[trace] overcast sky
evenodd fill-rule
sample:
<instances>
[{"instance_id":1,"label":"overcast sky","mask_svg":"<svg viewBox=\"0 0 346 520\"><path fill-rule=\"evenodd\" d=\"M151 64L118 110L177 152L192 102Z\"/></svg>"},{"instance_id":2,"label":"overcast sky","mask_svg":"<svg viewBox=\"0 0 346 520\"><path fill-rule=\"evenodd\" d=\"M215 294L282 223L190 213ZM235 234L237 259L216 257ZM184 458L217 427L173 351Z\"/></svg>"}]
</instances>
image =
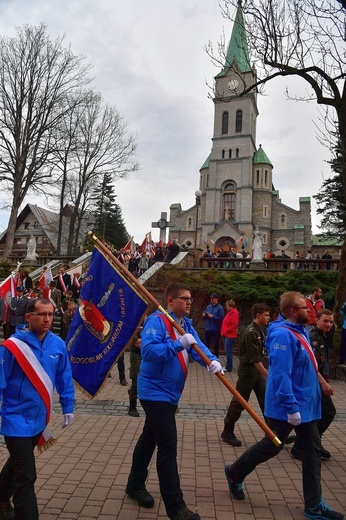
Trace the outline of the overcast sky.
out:
<instances>
[{"instance_id":1,"label":"overcast sky","mask_svg":"<svg viewBox=\"0 0 346 520\"><path fill-rule=\"evenodd\" d=\"M233 25L223 19L216 0L97 0L0 0L0 34L13 36L16 27L26 23L36 25L44 21L52 38L65 34L65 42L75 54L84 54L93 65L94 87L102 93L105 100L115 106L127 121L130 132L137 135L137 156L141 169L126 179L116 181L115 190L128 232L140 243L151 227L151 222L159 220L161 212L169 212L170 204L180 202L185 210L195 203L194 193L199 187L199 170L210 152L213 127L213 103L208 97L214 76L220 71L211 62L204 49L210 39L216 45L224 32L228 44ZM283 203L298 210L300 196L312 196L318 192L324 177L328 177L330 170L326 161L330 158L328 150L320 145L316 138L316 127L319 115L316 103L296 103L285 99L285 90L287 85L293 95L297 90L303 95L307 85L292 79L278 80L267 86L266 96L257 98L260 115L257 119L257 147L260 143L274 166L273 181ZM2 212L0 219L1 229L7 226L8 216ZM154 240L158 240L159 230L152 230ZM316 232L316 216L313 208L313 225ZM38 203L37 199L27 199L25 203L29 201Z\"/></svg>"}]
</instances>

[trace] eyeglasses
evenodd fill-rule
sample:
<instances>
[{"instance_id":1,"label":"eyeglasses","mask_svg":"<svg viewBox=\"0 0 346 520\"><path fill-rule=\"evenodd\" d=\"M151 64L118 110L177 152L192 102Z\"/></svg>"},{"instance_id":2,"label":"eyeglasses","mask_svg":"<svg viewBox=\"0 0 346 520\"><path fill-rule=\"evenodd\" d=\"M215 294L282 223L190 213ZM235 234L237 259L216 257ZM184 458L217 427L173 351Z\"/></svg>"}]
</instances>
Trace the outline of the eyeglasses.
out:
<instances>
[{"instance_id":1,"label":"eyeglasses","mask_svg":"<svg viewBox=\"0 0 346 520\"><path fill-rule=\"evenodd\" d=\"M191 297L183 297L180 296L172 298L175 299L180 299L186 302L189 302L193 303L193 298Z\"/></svg>"},{"instance_id":2,"label":"eyeglasses","mask_svg":"<svg viewBox=\"0 0 346 520\"><path fill-rule=\"evenodd\" d=\"M48 317L50 318L54 316L54 313L52 312L30 312L31 315L36 315L38 316L47 318Z\"/></svg>"},{"instance_id":3,"label":"eyeglasses","mask_svg":"<svg viewBox=\"0 0 346 520\"><path fill-rule=\"evenodd\" d=\"M298 306L293 308L298 309L303 309L307 310L310 308L307 306Z\"/></svg>"}]
</instances>

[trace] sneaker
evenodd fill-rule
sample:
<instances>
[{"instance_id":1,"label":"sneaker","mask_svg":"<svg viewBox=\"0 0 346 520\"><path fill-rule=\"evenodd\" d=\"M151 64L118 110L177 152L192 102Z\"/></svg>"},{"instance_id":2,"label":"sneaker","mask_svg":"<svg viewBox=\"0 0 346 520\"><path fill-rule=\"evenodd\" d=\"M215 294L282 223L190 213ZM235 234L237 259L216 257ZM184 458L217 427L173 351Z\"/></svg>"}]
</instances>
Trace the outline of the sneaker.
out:
<instances>
[{"instance_id":1,"label":"sneaker","mask_svg":"<svg viewBox=\"0 0 346 520\"><path fill-rule=\"evenodd\" d=\"M145 487L140 490L132 490L126 489L126 494L131 498L137 501L138 504L143 507L148 508L152 508L154 505L154 499L152 495L147 491Z\"/></svg>"},{"instance_id":2,"label":"sneaker","mask_svg":"<svg viewBox=\"0 0 346 520\"><path fill-rule=\"evenodd\" d=\"M242 446L242 442L231 432L227 432L223 431L221 435L222 440L230 445L237 447L238 447Z\"/></svg>"},{"instance_id":3,"label":"sneaker","mask_svg":"<svg viewBox=\"0 0 346 520\"><path fill-rule=\"evenodd\" d=\"M227 480L230 493L232 497L238 500L243 500L245 499L245 495L242 489L242 483L237 483L232 480L230 476L229 471L231 466L226 464L225 469L225 473Z\"/></svg>"},{"instance_id":4,"label":"sneaker","mask_svg":"<svg viewBox=\"0 0 346 520\"><path fill-rule=\"evenodd\" d=\"M226 367L224 367L221 369L225 372L229 372L228 371Z\"/></svg>"},{"instance_id":5,"label":"sneaker","mask_svg":"<svg viewBox=\"0 0 346 520\"><path fill-rule=\"evenodd\" d=\"M300 461L302 460L302 457L301 452L293 447L290 452L290 453L292 456L294 458Z\"/></svg>"},{"instance_id":6,"label":"sneaker","mask_svg":"<svg viewBox=\"0 0 346 520\"><path fill-rule=\"evenodd\" d=\"M323 497L318 505L308 508L306 507L304 510L304 516L309 519L328 520L340 520L344 519L344 515L333 510L328 506L324 502Z\"/></svg>"},{"instance_id":7,"label":"sneaker","mask_svg":"<svg viewBox=\"0 0 346 520\"><path fill-rule=\"evenodd\" d=\"M321 452L321 458L325 460L331 459L331 457L332 457L330 452L322 447L321 448L320 454Z\"/></svg>"},{"instance_id":8,"label":"sneaker","mask_svg":"<svg viewBox=\"0 0 346 520\"><path fill-rule=\"evenodd\" d=\"M198 513L194 513L186 507L185 507L181 509L172 517L171 516L171 520L200 520L200 516Z\"/></svg>"},{"instance_id":9,"label":"sneaker","mask_svg":"<svg viewBox=\"0 0 346 520\"><path fill-rule=\"evenodd\" d=\"M14 510L9 500L5 501L1 501L0 504L0 520L13 520L15 519Z\"/></svg>"}]
</instances>

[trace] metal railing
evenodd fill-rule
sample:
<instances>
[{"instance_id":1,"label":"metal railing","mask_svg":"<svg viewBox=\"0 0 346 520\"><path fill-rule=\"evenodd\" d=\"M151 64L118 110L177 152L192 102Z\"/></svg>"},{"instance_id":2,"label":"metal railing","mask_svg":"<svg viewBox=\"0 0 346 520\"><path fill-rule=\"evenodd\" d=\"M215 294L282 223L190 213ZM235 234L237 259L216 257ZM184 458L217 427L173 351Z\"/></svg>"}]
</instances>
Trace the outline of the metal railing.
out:
<instances>
[{"instance_id":1,"label":"metal railing","mask_svg":"<svg viewBox=\"0 0 346 520\"><path fill-rule=\"evenodd\" d=\"M320 271L324 270L331 271L339 270L340 259L302 259L282 258L278 257L269 259L263 257L263 269L275 271L300 270L301 271ZM241 258L217 257L202 257L200 260L200 268L215 268L227 270L246 270L250 268L251 259Z\"/></svg>"}]
</instances>

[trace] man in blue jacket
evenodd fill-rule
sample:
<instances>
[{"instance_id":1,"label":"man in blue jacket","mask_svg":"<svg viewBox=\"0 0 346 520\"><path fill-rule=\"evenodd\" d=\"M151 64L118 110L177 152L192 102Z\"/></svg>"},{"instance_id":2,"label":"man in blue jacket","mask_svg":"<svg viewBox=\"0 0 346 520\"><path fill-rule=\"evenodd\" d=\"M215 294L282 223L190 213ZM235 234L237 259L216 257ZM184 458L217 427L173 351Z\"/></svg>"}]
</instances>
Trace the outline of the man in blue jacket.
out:
<instances>
[{"instance_id":1,"label":"man in blue jacket","mask_svg":"<svg viewBox=\"0 0 346 520\"><path fill-rule=\"evenodd\" d=\"M231 465L224 466L231 497L242 501L245 497L242 487L243 480L261 463L265 462L278 454L292 429L299 435L302 447L303 492L305 505L304 516L309 519L342 520L345 516L332 510L325 504L321 495L321 442L316 421L321 418L321 387L324 392L334 392L318 371L318 366L304 325L309 321L309 309L302 294L292 291L282 294L280 301L280 311L283 318L274 322L268 327L266 345L268 352L269 366L265 399L265 407L264 414L268 425L282 442L278 448L267 436L249 449Z\"/></svg>"},{"instance_id":2,"label":"man in blue jacket","mask_svg":"<svg viewBox=\"0 0 346 520\"><path fill-rule=\"evenodd\" d=\"M23 520L37 520L39 517L34 485L36 478L36 471L34 449L36 445L43 450L55 442L50 433L48 426L51 410L53 391L55 387L60 396L60 402L64 416L62 427L68 426L73 420L74 390L71 370L65 343L57 336L50 331L54 315L54 308L49 300L42 298L29 300L25 317L27 324L18 326L15 333L0 346L0 392L2 396L2 412L0 433L4 436L5 442L10 455L0 474L0 520L18 519ZM13 496L14 512L10 501Z\"/></svg>"},{"instance_id":3,"label":"man in blue jacket","mask_svg":"<svg viewBox=\"0 0 346 520\"><path fill-rule=\"evenodd\" d=\"M200 515L187 509L180 486L177 464L177 434L175 414L188 372L188 354L202 366L206 365L190 345L197 344L211 361L207 371L216 373L223 370L218 360L202 343L188 318L192 301L189 286L177 283L168 287L165 292L164 300L169 314L184 328L185 333L182 337L175 331L166 316L160 312L153 313L145 322L141 335L141 347L142 361L137 383L139 399L146 415L144 427L134 450L131 470L126 489L128 496L136 500L140 506L150 508L154 506L154 499L145 487L148 471L148 467L157 444L157 469L161 494L166 508L167 516L172 520L200 520Z\"/></svg>"},{"instance_id":4,"label":"man in blue jacket","mask_svg":"<svg viewBox=\"0 0 346 520\"><path fill-rule=\"evenodd\" d=\"M205 326L205 332L204 343L209 349L213 348L213 352L218 358L219 352L219 345L220 341L221 333L222 322L224 317L224 310L222 306L218 303L218 298L219 298L217 293L212 293L210 297L211 303L207 307L202 316L206 319Z\"/></svg>"}]
</instances>

